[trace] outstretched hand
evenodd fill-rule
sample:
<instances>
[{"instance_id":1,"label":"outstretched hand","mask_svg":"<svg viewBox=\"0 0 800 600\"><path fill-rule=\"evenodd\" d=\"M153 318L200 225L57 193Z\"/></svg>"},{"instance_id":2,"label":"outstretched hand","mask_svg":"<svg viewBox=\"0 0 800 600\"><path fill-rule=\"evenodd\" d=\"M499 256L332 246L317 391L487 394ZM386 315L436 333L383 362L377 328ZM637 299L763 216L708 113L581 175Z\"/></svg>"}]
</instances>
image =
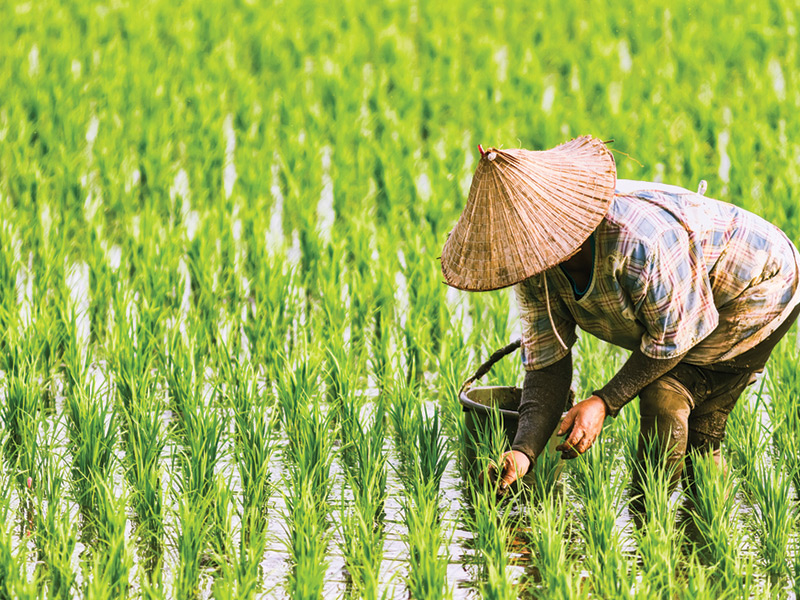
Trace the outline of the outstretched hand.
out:
<instances>
[{"instance_id":1,"label":"outstretched hand","mask_svg":"<svg viewBox=\"0 0 800 600\"><path fill-rule=\"evenodd\" d=\"M516 480L522 477L528 472L531 462L527 455L518 451L512 450L504 454L497 484L497 496L503 495ZM493 464L488 469L487 475L490 482L494 483L498 476L497 469Z\"/></svg>"},{"instance_id":2,"label":"outstretched hand","mask_svg":"<svg viewBox=\"0 0 800 600\"><path fill-rule=\"evenodd\" d=\"M562 458L571 459L587 451L593 444L602 430L603 423L607 414L607 408L604 401L598 396L593 395L572 407L565 416L558 431L558 435L564 435L569 432L568 437L555 449L562 452Z\"/></svg>"}]
</instances>

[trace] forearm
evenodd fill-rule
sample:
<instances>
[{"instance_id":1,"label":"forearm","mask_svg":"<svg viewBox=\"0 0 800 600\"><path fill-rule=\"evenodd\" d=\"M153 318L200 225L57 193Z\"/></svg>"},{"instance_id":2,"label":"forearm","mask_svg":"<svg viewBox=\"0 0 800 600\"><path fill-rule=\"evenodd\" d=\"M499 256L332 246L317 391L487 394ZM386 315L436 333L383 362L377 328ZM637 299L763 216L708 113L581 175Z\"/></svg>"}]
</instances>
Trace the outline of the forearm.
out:
<instances>
[{"instance_id":1,"label":"forearm","mask_svg":"<svg viewBox=\"0 0 800 600\"><path fill-rule=\"evenodd\" d=\"M541 370L527 371L524 382L519 410L519 419L517 432L511 448L527 455L533 462L544 448L557 425L568 399L572 376L572 364L571 353L563 359Z\"/></svg>"},{"instance_id":2,"label":"forearm","mask_svg":"<svg viewBox=\"0 0 800 600\"><path fill-rule=\"evenodd\" d=\"M646 356L637 348L614 376L603 388L593 391L593 395L601 397L606 404L610 415L615 416L623 406L639 394L642 389L666 373L678 364L685 355L681 355L670 359L654 359Z\"/></svg>"}]
</instances>

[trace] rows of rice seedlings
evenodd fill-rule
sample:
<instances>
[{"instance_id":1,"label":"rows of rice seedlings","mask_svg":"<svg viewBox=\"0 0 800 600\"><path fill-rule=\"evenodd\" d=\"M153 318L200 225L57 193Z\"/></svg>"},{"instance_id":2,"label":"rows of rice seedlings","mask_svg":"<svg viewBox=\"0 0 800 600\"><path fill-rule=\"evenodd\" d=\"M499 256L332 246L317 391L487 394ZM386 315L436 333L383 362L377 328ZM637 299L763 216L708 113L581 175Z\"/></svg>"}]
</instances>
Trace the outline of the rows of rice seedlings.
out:
<instances>
[{"instance_id":1,"label":"rows of rice seedlings","mask_svg":"<svg viewBox=\"0 0 800 600\"><path fill-rule=\"evenodd\" d=\"M294 455L298 447L326 446L335 461L364 468L348 439L361 434L376 440L382 425L353 410L366 386L388 391L386 412L400 439L398 455L407 491L409 522L442 502L416 484L416 471L440 472L443 431L456 450L465 436L454 392L477 359L507 342L516 328L507 317L513 305L504 294L473 295L456 303L441 282L435 258L463 202L479 142L540 148L586 132L617 139L616 147L638 158L642 166L618 154L619 176L663 179L693 188L699 177L709 179L710 193L755 209L798 237L796 147L787 133L797 129L796 14L787 0L764 7L743 3L622 3L585 16L578 4L547 1L532 12L521 5L343 3L315 6L312 26L305 18L311 6L166 2L64 5L49 0L5 5L0 33L4 100L0 115L0 310L4 471L15 499L3 529L12 533L3 560L16 597L45 585L51 595L82 595L99 581L123 592L131 557L142 567L141 594L208 594L208 578L240 584L243 595L257 592L270 483L287 482L290 511L279 516L293 537L289 572L325 574L308 556L329 556L335 509L314 508L316 519L304 520L296 508L311 503L306 484L336 502L330 471L313 469ZM770 383L771 441L784 462L776 490L791 476L797 493L796 350L789 346L772 358ZM597 494L588 489L588 508L567 501L566 520L583 513L579 533L598 561L609 535L588 533L586 520L605 532L609 514L596 512ZM619 361L586 346L577 361L585 389L602 384ZM631 474L636 413L633 404L603 434L623 444ZM363 491L366 514L380 504L381 475L396 460L393 456L370 475L372 493L346 479L345 502ZM29 585L19 540L30 531L48 573ZM272 433L290 439L286 478L267 477ZM81 559L87 574L66 571L73 527L93 549ZM444 403L437 423L416 408L432 380ZM123 498L131 514L133 548L119 545L118 507ZM85 311L71 298L70 273L86 272ZM708 583L711 568L688 560L687 581L698 589ZM498 366L496 382L518 382L519 366L511 359ZM105 530L70 509L82 503L113 524ZM333 426L323 441L297 442L319 430L317 420ZM575 481L609 473L605 457ZM745 488L760 477L741 453ZM111 398L94 379L99 370L115 388ZM280 423L272 416L272 387L280 404ZM304 334L321 347L305 357ZM423 439L426 450L409 450L407 440ZM301 532L322 532L304 547ZM50 412L59 405L67 409L55 424ZM781 532L771 524L762 533L777 540ZM101 431L108 439L89 440L90 431ZM381 528L368 539L378 548ZM615 483L615 511L623 505Z\"/></svg>"}]
</instances>

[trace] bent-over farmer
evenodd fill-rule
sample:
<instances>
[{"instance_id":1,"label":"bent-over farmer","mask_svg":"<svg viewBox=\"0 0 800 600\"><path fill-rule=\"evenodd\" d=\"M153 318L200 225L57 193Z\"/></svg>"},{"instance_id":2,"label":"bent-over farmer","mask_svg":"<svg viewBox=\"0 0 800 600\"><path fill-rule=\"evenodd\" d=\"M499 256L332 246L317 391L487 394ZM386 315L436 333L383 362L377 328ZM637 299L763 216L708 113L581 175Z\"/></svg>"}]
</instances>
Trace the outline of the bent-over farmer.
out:
<instances>
[{"instance_id":1,"label":"bent-over farmer","mask_svg":"<svg viewBox=\"0 0 800 600\"><path fill-rule=\"evenodd\" d=\"M483 149L464 211L445 244L441 266L447 283L462 290L487 291L514 285L522 322L522 361L526 369L516 438L504 458L501 491L529 470L556 427L569 394L572 376L571 348L576 340L576 327L633 353L606 384L569 410L558 433L567 437L559 448L568 458L586 452L596 440L607 416L613 416L638 395L641 415L639 457L642 461L648 438L655 438L674 470L673 484L678 482L686 453L692 449L714 454L717 463L728 416L740 395L763 368L772 350L800 312L800 255L785 233L761 218L735 206L678 187L617 179L614 159L604 143L587 135L546 151ZM691 478L691 464L683 475Z\"/></svg>"}]
</instances>

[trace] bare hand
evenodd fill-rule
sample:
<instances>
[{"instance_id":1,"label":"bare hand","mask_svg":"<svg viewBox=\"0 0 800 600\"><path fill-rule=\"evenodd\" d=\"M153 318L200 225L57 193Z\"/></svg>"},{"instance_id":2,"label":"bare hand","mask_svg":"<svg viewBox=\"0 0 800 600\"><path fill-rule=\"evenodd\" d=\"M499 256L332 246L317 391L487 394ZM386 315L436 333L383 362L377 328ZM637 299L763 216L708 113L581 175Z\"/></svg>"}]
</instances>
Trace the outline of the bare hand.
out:
<instances>
[{"instance_id":1,"label":"bare hand","mask_svg":"<svg viewBox=\"0 0 800 600\"><path fill-rule=\"evenodd\" d=\"M557 434L563 435L569 432L568 437L555 449L562 452L562 458L569 459L585 452L590 448L600 434L607 412L606 404L599 396L591 396L572 407L565 416Z\"/></svg>"},{"instance_id":2,"label":"bare hand","mask_svg":"<svg viewBox=\"0 0 800 600\"><path fill-rule=\"evenodd\" d=\"M512 484L527 473L530 467L531 462L527 455L518 451L513 450L504 454L502 467L497 487L497 495L503 495ZM488 474L490 481L494 481L497 474L496 467L493 465L488 468Z\"/></svg>"}]
</instances>

